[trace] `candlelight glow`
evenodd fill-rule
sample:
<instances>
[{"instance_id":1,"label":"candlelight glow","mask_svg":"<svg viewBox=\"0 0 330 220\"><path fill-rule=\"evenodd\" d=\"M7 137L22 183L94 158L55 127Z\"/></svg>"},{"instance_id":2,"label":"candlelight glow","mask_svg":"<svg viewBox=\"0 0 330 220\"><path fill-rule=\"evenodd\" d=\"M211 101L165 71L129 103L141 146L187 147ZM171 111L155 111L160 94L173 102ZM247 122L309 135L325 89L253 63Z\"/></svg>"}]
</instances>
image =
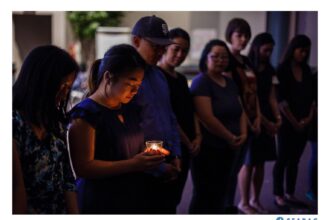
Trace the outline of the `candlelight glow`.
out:
<instances>
[{"instance_id":1,"label":"candlelight glow","mask_svg":"<svg viewBox=\"0 0 330 220\"><path fill-rule=\"evenodd\" d=\"M150 148L153 150L158 150L159 148L156 144L152 144Z\"/></svg>"},{"instance_id":2,"label":"candlelight glow","mask_svg":"<svg viewBox=\"0 0 330 220\"><path fill-rule=\"evenodd\" d=\"M164 148L163 147L163 141L158 141L152 140L154 141L146 141L146 147L145 152L158 153L162 154L166 156L170 155L170 152Z\"/></svg>"}]
</instances>

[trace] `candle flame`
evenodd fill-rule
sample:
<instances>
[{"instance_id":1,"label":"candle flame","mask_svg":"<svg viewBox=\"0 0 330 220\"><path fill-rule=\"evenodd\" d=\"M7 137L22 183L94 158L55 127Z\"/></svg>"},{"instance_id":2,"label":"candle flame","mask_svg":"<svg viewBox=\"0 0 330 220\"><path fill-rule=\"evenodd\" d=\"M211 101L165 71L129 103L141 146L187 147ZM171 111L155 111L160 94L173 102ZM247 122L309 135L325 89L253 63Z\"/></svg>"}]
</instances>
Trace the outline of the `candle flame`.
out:
<instances>
[{"instance_id":1,"label":"candle flame","mask_svg":"<svg viewBox=\"0 0 330 220\"><path fill-rule=\"evenodd\" d=\"M145 150L145 152L149 152L153 153L162 154L166 156L170 155L170 152L164 148L162 147L162 143L160 140L160 143L152 143L148 142L146 143L147 147Z\"/></svg>"},{"instance_id":2,"label":"candle flame","mask_svg":"<svg viewBox=\"0 0 330 220\"><path fill-rule=\"evenodd\" d=\"M155 144L153 144L153 146L152 144L150 148L153 150L159 150L159 146L158 146Z\"/></svg>"}]
</instances>

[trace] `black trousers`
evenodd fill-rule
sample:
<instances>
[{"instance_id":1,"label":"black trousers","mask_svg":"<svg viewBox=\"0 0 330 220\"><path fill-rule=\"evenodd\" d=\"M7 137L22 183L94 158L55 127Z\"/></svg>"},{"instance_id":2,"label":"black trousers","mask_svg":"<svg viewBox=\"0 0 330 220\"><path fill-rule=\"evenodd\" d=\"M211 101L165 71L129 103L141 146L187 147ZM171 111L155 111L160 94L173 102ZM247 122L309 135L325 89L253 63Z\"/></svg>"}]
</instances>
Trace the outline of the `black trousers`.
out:
<instances>
[{"instance_id":1,"label":"black trousers","mask_svg":"<svg viewBox=\"0 0 330 220\"><path fill-rule=\"evenodd\" d=\"M296 182L298 171L298 165L302 154L305 148L307 142L308 132L307 127L304 131L300 132L295 131L289 122L285 120L279 132L279 141L278 146L277 159L273 169L273 191L274 195L280 196L284 196L284 175L285 177L285 186L286 184L285 192L288 194L294 194L295 190Z\"/></svg>"},{"instance_id":2,"label":"black trousers","mask_svg":"<svg viewBox=\"0 0 330 220\"><path fill-rule=\"evenodd\" d=\"M232 172L235 161L235 152L227 146L219 146L219 148L212 148L202 144L200 153L197 157L193 159L191 170L192 178L194 187L193 190L193 194L189 212L192 214L225 214L225 207L227 199L229 186Z\"/></svg>"}]
</instances>

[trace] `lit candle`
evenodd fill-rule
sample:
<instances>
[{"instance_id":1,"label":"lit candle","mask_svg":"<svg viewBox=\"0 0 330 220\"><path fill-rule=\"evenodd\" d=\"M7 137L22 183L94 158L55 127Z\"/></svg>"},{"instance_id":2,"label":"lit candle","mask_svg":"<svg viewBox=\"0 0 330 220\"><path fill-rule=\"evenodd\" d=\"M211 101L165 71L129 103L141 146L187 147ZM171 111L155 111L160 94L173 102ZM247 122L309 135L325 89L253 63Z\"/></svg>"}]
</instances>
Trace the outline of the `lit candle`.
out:
<instances>
[{"instance_id":1,"label":"lit candle","mask_svg":"<svg viewBox=\"0 0 330 220\"><path fill-rule=\"evenodd\" d=\"M152 140L154 141L146 141L146 147L147 147L145 151L148 152L150 152L157 151L166 156L170 155L170 152L161 146L163 146L163 141L158 141Z\"/></svg>"},{"instance_id":2,"label":"lit candle","mask_svg":"<svg viewBox=\"0 0 330 220\"><path fill-rule=\"evenodd\" d=\"M159 148L156 144L152 144L150 148L153 150L159 150Z\"/></svg>"}]
</instances>

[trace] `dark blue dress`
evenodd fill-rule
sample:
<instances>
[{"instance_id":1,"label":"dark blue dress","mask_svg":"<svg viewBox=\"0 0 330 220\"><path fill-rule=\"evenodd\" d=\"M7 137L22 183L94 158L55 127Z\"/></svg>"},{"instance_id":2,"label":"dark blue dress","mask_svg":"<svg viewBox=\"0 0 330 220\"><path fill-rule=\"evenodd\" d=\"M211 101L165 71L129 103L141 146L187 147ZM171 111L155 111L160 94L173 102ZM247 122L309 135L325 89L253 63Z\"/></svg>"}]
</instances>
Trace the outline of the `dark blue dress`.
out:
<instances>
[{"instance_id":1,"label":"dark blue dress","mask_svg":"<svg viewBox=\"0 0 330 220\"><path fill-rule=\"evenodd\" d=\"M247 157L251 165L258 165L262 164L266 161L271 161L276 159L276 151L275 138L267 133L265 127L261 126L261 132L256 138L252 139L252 143L249 148L247 152ZM271 106L269 102L269 98L273 84L273 78L275 75L275 71L272 66L268 65L264 70L260 72L256 72L257 78L257 86L258 88L257 93L258 95L261 114L269 120L275 123L276 119L273 114Z\"/></svg>"},{"instance_id":2,"label":"dark blue dress","mask_svg":"<svg viewBox=\"0 0 330 220\"><path fill-rule=\"evenodd\" d=\"M144 136L139 124L140 123L139 110L135 105L130 104L124 105L118 110L113 110L99 104L91 99L87 98L72 109L71 114L71 119L81 118L89 123L95 130L95 160L117 161L128 159L143 151L144 145ZM145 174L141 173L130 173L121 175L92 179L78 178L77 182L79 205L82 213L95 213L99 214L110 213L126 214L135 213L146 213L147 206L144 187ZM118 114L122 114L124 118L124 124L118 118Z\"/></svg>"}]
</instances>

